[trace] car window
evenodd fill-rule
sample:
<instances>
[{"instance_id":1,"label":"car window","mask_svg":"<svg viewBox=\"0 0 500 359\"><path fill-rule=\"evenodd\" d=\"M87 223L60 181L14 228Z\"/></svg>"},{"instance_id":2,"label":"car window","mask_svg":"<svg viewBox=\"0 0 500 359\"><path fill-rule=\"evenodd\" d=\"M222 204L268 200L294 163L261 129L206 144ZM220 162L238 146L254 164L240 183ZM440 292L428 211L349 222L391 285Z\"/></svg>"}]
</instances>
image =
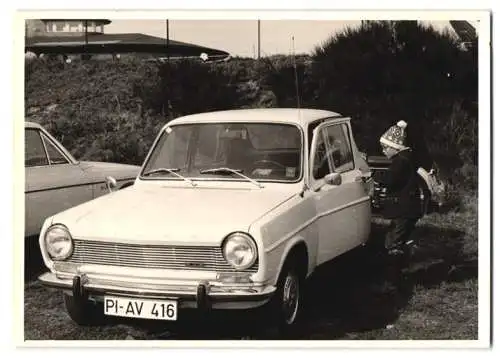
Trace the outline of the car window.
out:
<instances>
[{"instance_id":1,"label":"car window","mask_svg":"<svg viewBox=\"0 0 500 359\"><path fill-rule=\"evenodd\" d=\"M327 139L327 134L324 129L318 133L318 137L319 136L315 150L314 158L313 163L313 175L314 179L320 179L333 171L333 167L331 163L331 159L328 158Z\"/></svg>"},{"instance_id":2,"label":"car window","mask_svg":"<svg viewBox=\"0 0 500 359\"><path fill-rule=\"evenodd\" d=\"M253 148L257 150L268 150L291 149L297 149L301 147L301 137L300 133L294 126L272 125L268 125L248 124L246 128L248 136Z\"/></svg>"},{"instance_id":3,"label":"car window","mask_svg":"<svg viewBox=\"0 0 500 359\"><path fill-rule=\"evenodd\" d=\"M220 141L216 141L219 136L220 132L224 130L222 125L207 125L205 126L200 126L196 136L198 140L194 142L197 143L196 150L193 161L195 167L200 167L209 166L215 161L220 161L223 154L219 145L218 149L218 144L220 145Z\"/></svg>"},{"instance_id":4,"label":"car window","mask_svg":"<svg viewBox=\"0 0 500 359\"><path fill-rule=\"evenodd\" d=\"M49 164L43 143L38 130L30 129L25 130L25 167L43 166Z\"/></svg>"},{"instance_id":5,"label":"car window","mask_svg":"<svg viewBox=\"0 0 500 359\"><path fill-rule=\"evenodd\" d=\"M302 174L301 162L302 134L299 128L293 125L269 123L245 123L219 123L187 124L177 125L167 128L160 138L146 164L144 172L160 168L175 168L178 174L195 178L213 179L222 178L242 179L237 174L215 173L209 171L217 168L226 167L236 170L253 179L266 181L297 181ZM155 177L173 177L173 174L160 173Z\"/></svg>"},{"instance_id":6,"label":"car window","mask_svg":"<svg viewBox=\"0 0 500 359\"><path fill-rule=\"evenodd\" d=\"M350 139L348 125L344 123L330 126L324 129L326 133L325 139L328 141L327 148L333 162L333 170L338 173L341 173L352 170L355 168Z\"/></svg>"},{"instance_id":7,"label":"car window","mask_svg":"<svg viewBox=\"0 0 500 359\"><path fill-rule=\"evenodd\" d=\"M64 164L69 163L67 159L62 153L53 143L49 138L42 133L41 135L46 148L48 153L49 161L51 165L56 164Z\"/></svg>"},{"instance_id":8,"label":"car window","mask_svg":"<svg viewBox=\"0 0 500 359\"><path fill-rule=\"evenodd\" d=\"M146 172L159 167L174 168L183 168L187 167L188 161L188 146L192 133L187 127L178 127L175 132L168 129L162 133L154 152L152 154L145 168L145 172Z\"/></svg>"}]
</instances>

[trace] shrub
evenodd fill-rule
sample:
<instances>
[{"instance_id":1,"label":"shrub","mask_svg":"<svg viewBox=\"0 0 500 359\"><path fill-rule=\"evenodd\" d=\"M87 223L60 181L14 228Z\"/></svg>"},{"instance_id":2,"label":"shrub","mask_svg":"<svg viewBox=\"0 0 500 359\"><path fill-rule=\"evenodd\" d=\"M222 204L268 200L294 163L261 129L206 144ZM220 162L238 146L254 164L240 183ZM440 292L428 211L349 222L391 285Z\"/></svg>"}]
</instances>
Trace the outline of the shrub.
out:
<instances>
[{"instance_id":1,"label":"shrub","mask_svg":"<svg viewBox=\"0 0 500 359\"><path fill-rule=\"evenodd\" d=\"M317 47L312 57L311 82L315 87L311 105L350 115L360 147L371 153L380 153L379 136L390 126L403 119L409 123L408 130L412 131L415 143L426 143L432 154L440 164L448 179L465 164L477 165L477 109L474 105L477 101L477 55L474 51L468 52L461 51L456 40L448 33L440 33L415 21L365 22L361 27L347 30L334 36L322 45Z\"/></svg>"},{"instance_id":2,"label":"shrub","mask_svg":"<svg viewBox=\"0 0 500 359\"><path fill-rule=\"evenodd\" d=\"M213 66L209 64L202 64L196 61L183 60L160 65L159 70L159 83L161 100L156 102L162 106L153 109L156 111L163 113L171 112L172 117L194 113L239 108L239 98L237 84L222 70L220 66Z\"/></svg>"}]
</instances>

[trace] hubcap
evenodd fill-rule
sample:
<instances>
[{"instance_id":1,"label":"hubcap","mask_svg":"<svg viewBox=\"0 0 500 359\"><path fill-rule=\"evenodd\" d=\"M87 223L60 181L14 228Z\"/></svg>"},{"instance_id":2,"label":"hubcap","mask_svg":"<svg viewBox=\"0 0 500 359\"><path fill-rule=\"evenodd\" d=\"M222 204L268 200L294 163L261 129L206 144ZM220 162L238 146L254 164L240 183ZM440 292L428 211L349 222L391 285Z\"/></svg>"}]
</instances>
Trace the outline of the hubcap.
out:
<instances>
[{"instance_id":1,"label":"hubcap","mask_svg":"<svg viewBox=\"0 0 500 359\"><path fill-rule=\"evenodd\" d=\"M288 273L288 274L285 280L283 292L283 302L282 304L284 315L285 320L287 324L292 324L295 320L297 315L298 309L300 291L298 278L292 273Z\"/></svg>"}]
</instances>

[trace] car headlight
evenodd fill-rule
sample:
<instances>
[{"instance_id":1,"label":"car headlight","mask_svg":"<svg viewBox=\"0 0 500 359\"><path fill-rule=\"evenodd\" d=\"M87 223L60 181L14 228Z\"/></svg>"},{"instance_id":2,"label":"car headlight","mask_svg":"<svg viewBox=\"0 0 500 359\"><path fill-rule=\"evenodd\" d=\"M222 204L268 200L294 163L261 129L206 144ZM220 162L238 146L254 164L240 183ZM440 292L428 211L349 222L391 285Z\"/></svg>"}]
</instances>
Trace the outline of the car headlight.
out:
<instances>
[{"instance_id":1,"label":"car headlight","mask_svg":"<svg viewBox=\"0 0 500 359\"><path fill-rule=\"evenodd\" d=\"M257 247L253 239L248 234L236 232L230 235L224 241L222 249L224 257L229 264L238 270L244 270L250 268L255 262L257 258Z\"/></svg>"},{"instance_id":2,"label":"car headlight","mask_svg":"<svg viewBox=\"0 0 500 359\"><path fill-rule=\"evenodd\" d=\"M57 224L50 227L47 231L45 235L45 246L50 257L54 260L63 260L68 258L72 254L73 250L73 241L71 236L68 230L64 225Z\"/></svg>"}]
</instances>

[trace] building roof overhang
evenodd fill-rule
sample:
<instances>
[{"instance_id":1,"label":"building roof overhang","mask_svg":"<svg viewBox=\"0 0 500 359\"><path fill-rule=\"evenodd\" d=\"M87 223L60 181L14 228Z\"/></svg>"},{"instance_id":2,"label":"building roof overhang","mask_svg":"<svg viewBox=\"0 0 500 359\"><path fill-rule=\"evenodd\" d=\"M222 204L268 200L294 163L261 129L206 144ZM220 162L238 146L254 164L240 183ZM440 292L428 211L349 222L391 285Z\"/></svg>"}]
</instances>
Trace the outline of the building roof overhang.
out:
<instances>
[{"instance_id":1,"label":"building roof overhang","mask_svg":"<svg viewBox=\"0 0 500 359\"><path fill-rule=\"evenodd\" d=\"M79 21L83 22L87 21L91 21L99 23L103 25L107 25L111 23L111 20L105 19L41 19L42 22L63 21Z\"/></svg>"},{"instance_id":2,"label":"building roof overhang","mask_svg":"<svg viewBox=\"0 0 500 359\"><path fill-rule=\"evenodd\" d=\"M137 52L163 54L171 56L199 56L203 53L207 54L209 58L214 57L228 57L229 53L225 51L188 43L172 40L167 41L167 39L136 33L114 34L87 33L87 37L83 32L81 36L37 36L26 39L25 50L37 54L66 54L87 53L91 54L108 53L124 53Z\"/></svg>"}]
</instances>

